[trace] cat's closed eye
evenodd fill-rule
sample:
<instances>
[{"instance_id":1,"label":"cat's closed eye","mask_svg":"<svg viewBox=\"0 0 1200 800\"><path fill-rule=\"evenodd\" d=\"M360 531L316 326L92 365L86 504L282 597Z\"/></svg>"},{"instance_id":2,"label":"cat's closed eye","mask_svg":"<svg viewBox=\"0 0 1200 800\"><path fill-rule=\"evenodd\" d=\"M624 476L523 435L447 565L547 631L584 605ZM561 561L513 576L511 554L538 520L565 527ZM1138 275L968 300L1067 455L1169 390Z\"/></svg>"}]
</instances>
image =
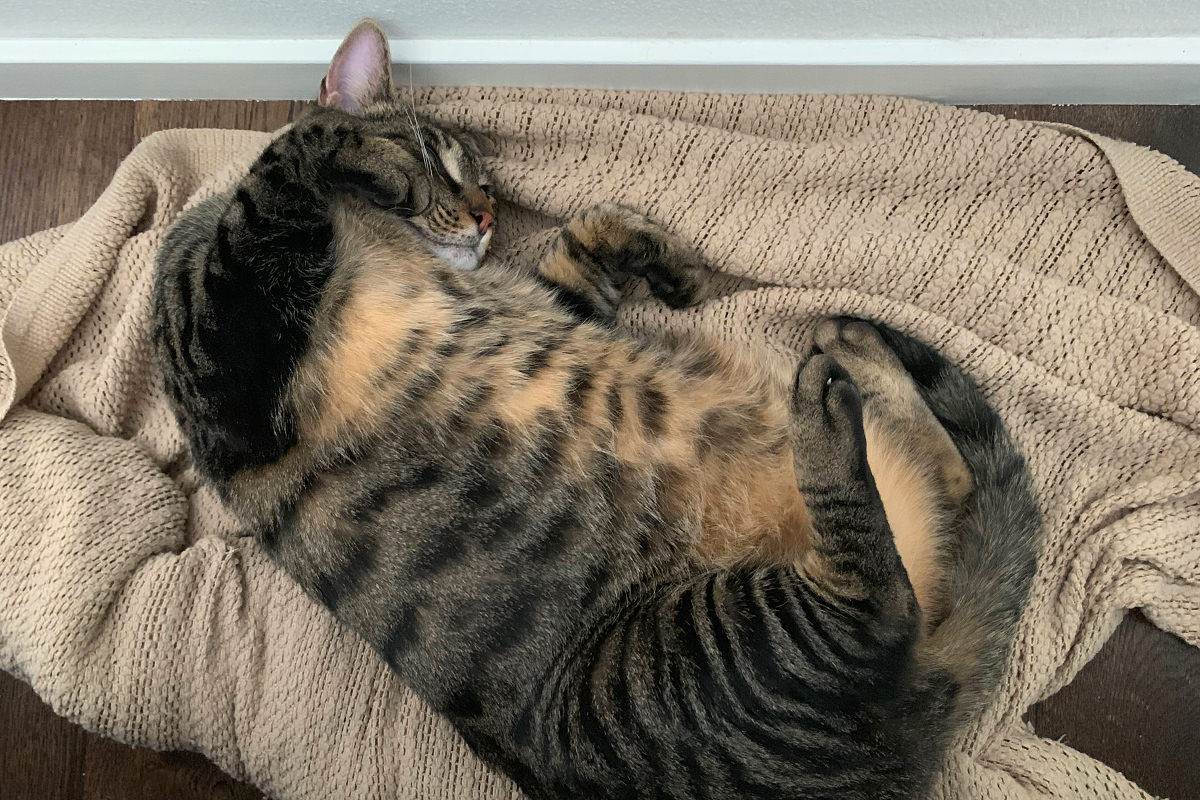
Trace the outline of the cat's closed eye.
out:
<instances>
[{"instance_id":1,"label":"cat's closed eye","mask_svg":"<svg viewBox=\"0 0 1200 800\"><path fill-rule=\"evenodd\" d=\"M422 213L421 209L416 208L416 203L411 188L404 196L398 199L390 198L386 199L376 196L368 197L369 202L375 207L392 214L406 218L410 218Z\"/></svg>"}]
</instances>

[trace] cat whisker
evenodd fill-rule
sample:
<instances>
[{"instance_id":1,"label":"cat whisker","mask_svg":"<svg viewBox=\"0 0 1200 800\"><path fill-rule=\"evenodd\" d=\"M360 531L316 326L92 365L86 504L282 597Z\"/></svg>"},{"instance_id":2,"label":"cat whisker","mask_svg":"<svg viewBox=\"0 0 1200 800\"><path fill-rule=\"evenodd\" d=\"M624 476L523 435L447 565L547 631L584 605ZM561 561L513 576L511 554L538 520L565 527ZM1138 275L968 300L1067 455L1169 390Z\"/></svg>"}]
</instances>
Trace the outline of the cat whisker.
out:
<instances>
[{"instance_id":1,"label":"cat whisker","mask_svg":"<svg viewBox=\"0 0 1200 800\"><path fill-rule=\"evenodd\" d=\"M408 66L409 78L409 102L408 109L411 119L411 124L416 137L423 161L428 175L431 179L434 177L432 161L427 150L423 136L421 132L418 118L415 109L415 91L413 85L413 72L411 62Z\"/></svg>"}]
</instances>

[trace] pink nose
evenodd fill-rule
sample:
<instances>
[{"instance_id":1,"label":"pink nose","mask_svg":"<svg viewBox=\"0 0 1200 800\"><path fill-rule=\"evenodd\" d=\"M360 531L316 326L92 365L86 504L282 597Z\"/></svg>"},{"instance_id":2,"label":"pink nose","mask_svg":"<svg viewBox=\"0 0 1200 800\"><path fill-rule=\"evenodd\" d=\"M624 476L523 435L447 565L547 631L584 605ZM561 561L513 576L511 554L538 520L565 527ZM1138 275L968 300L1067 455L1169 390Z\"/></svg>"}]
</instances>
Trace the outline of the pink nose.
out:
<instances>
[{"instance_id":1,"label":"pink nose","mask_svg":"<svg viewBox=\"0 0 1200 800\"><path fill-rule=\"evenodd\" d=\"M494 217L492 213L488 211L479 211L471 213L477 224L478 231L481 235L485 234L492 226L494 221Z\"/></svg>"}]
</instances>

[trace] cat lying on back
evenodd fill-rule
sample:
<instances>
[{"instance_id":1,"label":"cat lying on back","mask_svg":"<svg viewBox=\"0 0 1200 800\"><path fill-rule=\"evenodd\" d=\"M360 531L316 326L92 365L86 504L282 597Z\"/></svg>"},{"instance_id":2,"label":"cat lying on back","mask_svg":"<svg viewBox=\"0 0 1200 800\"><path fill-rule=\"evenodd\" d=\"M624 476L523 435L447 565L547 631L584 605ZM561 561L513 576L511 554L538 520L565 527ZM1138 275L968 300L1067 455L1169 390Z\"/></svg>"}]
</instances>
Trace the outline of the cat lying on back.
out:
<instances>
[{"instance_id":1,"label":"cat lying on back","mask_svg":"<svg viewBox=\"0 0 1200 800\"><path fill-rule=\"evenodd\" d=\"M419 118L393 96L386 38L366 21L346 38L321 86L321 106L272 142L235 189L183 214L161 247L155 311L157 345L169 394L198 466L286 572L369 642L427 703L449 718L478 754L513 778L532 798L911 798L927 790L952 730L982 708L1001 673L1035 566L1039 521L1022 459L974 384L929 348L886 327L851 319L826 320L817 327L814 354L799 368L699 341L635 341L613 325L621 284L632 275L672 307L703 299L710 273L690 249L630 208L604 204L570 219L535 275L492 264L474 269L490 241L496 208L481 157L469 140Z\"/></svg>"}]
</instances>

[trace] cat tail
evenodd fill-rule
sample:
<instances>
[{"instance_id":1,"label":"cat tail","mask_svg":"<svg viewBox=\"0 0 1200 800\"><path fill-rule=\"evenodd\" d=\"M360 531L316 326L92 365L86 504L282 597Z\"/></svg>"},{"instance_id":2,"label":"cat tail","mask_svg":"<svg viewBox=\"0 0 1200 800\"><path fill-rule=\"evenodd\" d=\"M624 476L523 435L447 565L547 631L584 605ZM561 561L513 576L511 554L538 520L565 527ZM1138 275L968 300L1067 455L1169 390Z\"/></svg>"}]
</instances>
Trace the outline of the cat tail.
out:
<instances>
[{"instance_id":1,"label":"cat tail","mask_svg":"<svg viewBox=\"0 0 1200 800\"><path fill-rule=\"evenodd\" d=\"M957 541L950 542L946 556L946 578L942 612L918 650L920 660L928 669L950 671L958 690L947 714L945 729L948 734L984 711L1006 670L1012 642L1034 577L1042 535L1041 517L1033 492L1026 463L995 410L988 403L974 381L930 347L883 325L876 327L914 379L924 399L954 441L975 479L974 495L966 515L957 528Z\"/></svg>"}]
</instances>

